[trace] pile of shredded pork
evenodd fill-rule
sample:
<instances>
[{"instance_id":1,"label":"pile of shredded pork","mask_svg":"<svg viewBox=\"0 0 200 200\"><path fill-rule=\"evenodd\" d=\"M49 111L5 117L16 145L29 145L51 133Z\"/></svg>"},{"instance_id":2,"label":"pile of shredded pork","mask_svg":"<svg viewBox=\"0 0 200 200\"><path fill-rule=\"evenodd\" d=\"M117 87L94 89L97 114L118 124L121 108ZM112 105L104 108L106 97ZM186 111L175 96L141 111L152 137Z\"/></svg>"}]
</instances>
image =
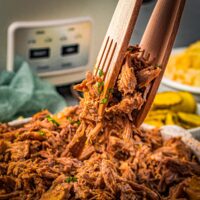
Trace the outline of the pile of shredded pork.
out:
<instances>
[{"instance_id":1,"label":"pile of shredded pork","mask_svg":"<svg viewBox=\"0 0 200 200\"><path fill-rule=\"evenodd\" d=\"M177 137L164 142L158 129L148 130L141 128L135 128L133 124L135 117L146 100L151 85L160 72L160 68L153 66L140 56L140 49L135 46L128 48L120 74L114 88L110 88L109 93L104 99L100 98L104 84L102 70L95 78L91 73L87 73L87 78L80 84L76 86L77 90L84 92L84 97L80 101L80 105L69 107L57 115L53 115L47 111L43 111L34 115L30 122L22 126L13 128L5 124L0 124L0 199L19 200L53 200L78 199L109 200L113 199L128 200L157 200L162 199L169 200L182 199L200 200L200 165L191 150ZM98 116L98 107L100 103L107 104L104 117Z\"/></svg>"}]
</instances>

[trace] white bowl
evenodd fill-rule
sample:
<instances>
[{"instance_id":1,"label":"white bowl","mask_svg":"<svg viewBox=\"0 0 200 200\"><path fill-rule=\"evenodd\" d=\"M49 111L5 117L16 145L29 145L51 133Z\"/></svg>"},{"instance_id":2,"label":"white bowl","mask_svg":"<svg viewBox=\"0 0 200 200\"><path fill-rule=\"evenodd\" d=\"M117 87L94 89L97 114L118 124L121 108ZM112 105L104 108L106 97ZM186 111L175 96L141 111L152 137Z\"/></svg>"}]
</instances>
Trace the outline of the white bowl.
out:
<instances>
[{"instance_id":1,"label":"white bowl","mask_svg":"<svg viewBox=\"0 0 200 200\"><path fill-rule=\"evenodd\" d=\"M172 89L177 90L186 91L192 93L195 97L198 102L200 102L200 87L195 87L180 83L173 80L169 79L168 78L164 76L161 83L165 86L166 86ZM175 55L179 53L180 53L186 49L184 48L175 48L174 50L173 48L171 55Z\"/></svg>"}]
</instances>

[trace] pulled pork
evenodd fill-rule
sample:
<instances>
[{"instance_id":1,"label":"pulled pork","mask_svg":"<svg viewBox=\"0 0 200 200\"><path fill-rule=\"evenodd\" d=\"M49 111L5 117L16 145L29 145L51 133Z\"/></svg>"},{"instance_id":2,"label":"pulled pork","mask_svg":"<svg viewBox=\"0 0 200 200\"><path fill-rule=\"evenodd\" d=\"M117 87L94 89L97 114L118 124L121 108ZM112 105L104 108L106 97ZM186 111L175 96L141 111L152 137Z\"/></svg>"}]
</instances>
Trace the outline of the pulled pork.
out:
<instances>
[{"instance_id":1,"label":"pulled pork","mask_svg":"<svg viewBox=\"0 0 200 200\"><path fill-rule=\"evenodd\" d=\"M179 138L173 138L164 142L158 129L148 130L134 127L133 122L135 116L145 101L152 81L158 76L160 69L152 66L145 60L139 57L140 49L136 46L128 49L117 83L104 101L100 100L100 96L103 89L103 80L101 76L94 77L91 73L87 73L87 78L75 88L85 93L78 106L69 107L54 116L47 111L43 111L33 116L32 121L18 128L12 128L4 124L0 124L0 199L21 200L36 199L47 200L83 199L106 200L118 199L125 200L138 200L148 199L152 200L189 199L199 199L200 191L200 166L194 154ZM103 117L98 116L98 107L100 103L108 103Z\"/></svg>"}]
</instances>

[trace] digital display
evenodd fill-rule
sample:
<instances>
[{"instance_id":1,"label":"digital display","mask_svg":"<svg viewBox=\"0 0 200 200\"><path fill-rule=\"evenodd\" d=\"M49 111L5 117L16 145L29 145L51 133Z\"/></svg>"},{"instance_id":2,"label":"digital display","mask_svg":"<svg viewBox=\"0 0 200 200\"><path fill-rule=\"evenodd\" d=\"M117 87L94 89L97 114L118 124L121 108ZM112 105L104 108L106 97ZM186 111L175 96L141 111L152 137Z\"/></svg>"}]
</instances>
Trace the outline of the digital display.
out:
<instances>
[{"instance_id":1,"label":"digital display","mask_svg":"<svg viewBox=\"0 0 200 200\"><path fill-rule=\"evenodd\" d=\"M70 45L64 46L62 48L62 56L70 55L73 54L77 54L79 51L79 45L77 44L72 44L74 45Z\"/></svg>"},{"instance_id":2,"label":"digital display","mask_svg":"<svg viewBox=\"0 0 200 200\"><path fill-rule=\"evenodd\" d=\"M30 49L29 54L30 59L44 58L48 58L49 57L50 49L48 48L39 48L37 49Z\"/></svg>"}]
</instances>

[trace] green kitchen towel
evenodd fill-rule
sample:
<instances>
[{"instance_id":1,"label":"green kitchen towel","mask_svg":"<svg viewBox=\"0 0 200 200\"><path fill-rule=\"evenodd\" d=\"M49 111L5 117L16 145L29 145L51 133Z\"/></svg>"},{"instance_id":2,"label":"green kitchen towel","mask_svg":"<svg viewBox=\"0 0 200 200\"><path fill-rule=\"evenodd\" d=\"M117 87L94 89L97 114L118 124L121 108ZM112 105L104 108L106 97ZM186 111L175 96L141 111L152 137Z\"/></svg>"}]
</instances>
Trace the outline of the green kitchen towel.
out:
<instances>
[{"instance_id":1,"label":"green kitchen towel","mask_svg":"<svg viewBox=\"0 0 200 200\"><path fill-rule=\"evenodd\" d=\"M50 112L55 113L59 111L66 106L65 100L58 94L53 86L47 82L40 79L36 74L32 72L27 62L22 62L18 68L17 72L12 72L4 71L0 72L0 122L6 122L15 119L20 116L26 117L30 116L35 113L44 109L48 109Z\"/></svg>"}]
</instances>

